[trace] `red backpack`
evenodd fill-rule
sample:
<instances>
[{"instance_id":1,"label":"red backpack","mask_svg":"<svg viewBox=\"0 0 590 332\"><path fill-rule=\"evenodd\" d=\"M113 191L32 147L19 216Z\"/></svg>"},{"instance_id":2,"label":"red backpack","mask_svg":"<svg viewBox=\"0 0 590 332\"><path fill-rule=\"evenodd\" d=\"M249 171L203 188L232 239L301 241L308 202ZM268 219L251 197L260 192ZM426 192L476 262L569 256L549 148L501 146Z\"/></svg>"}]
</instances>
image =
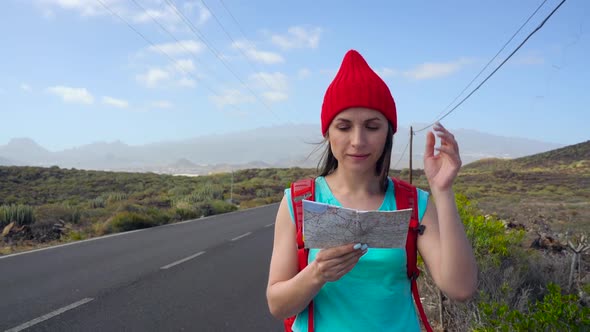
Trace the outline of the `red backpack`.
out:
<instances>
[{"instance_id":1,"label":"red backpack","mask_svg":"<svg viewBox=\"0 0 590 332\"><path fill-rule=\"evenodd\" d=\"M417 192L416 187L406 182L393 178L394 188L397 209L413 208L413 212L410 221L406 243L407 265L407 273L408 277L411 281L411 290L422 321L425 328L428 332L432 332L432 328L429 324L422 305L419 295L416 281L420 272L417 266L417 240L418 234L423 234L425 226L419 224L417 204ZM300 271L307 266L309 250L304 248L302 220L303 216L302 200L315 200L315 179L301 179L291 184L291 198L297 231L298 261ZM308 332L314 332L313 315L313 301L311 301L308 307ZM295 315L284 320L285 331L292 332L292 326L295 319Z\"/></svg>"}]
</instances>

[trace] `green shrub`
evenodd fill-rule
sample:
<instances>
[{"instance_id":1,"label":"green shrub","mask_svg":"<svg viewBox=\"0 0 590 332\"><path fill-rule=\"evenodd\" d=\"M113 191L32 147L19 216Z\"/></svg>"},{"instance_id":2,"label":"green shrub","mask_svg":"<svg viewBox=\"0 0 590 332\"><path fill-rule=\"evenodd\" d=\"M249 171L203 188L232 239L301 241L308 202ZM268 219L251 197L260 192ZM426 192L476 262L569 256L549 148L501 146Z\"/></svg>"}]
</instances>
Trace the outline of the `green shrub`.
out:
<instances>
[{"instance_id":1,"label":"green shrub","mask_svg":"<svg viewBox=\"0 0 590 332\"><path fill-rule=\"evenodd\" d=\"M147 215L151 220L154 225L162 225L167 224L170 220L171 219L169 214L163 210L157 208L151 207L149 208L148 208L146 213Z\"/></svg>"},{"instance_id":2,"label":"green shrub","mask_svg":"<svg viewBox=\"0 0 590 332\"><path fill-rule=\"evenodd\" d=\"M126 198L127 200L128 195L122 192L113 192L106 195L106 199L108 203L111 203L125 200Z\"/></svg>"},{"instance_id":3,"label":"green shrub","mask_svg":"<svg viewBox=\"0 0 590 332\"><path fill-rule=\"evenodd\" d=\"M91 209L102 208L104 208L106 205L106 201L107 201L104 196L100 196L96 198L89 201L89 205Z\"/></svg>"},{"instance_id":4,"label":"green shrub","mask_svg":"<svg viewBox=\"0 0 590 332\"><path fill-rule=\"evenodd\" d=\"M17 204L12 204L10 205L4 205L0 206L0 228L2 228L10 223L14 221L18 226L26 225L30 225L35 222L36 218L33 207L27 205Z\"/></svg>"},{"instance_id":5,"label":"green shrub","mask_svg":"<svg viewBox=\"0 0 590 332\"><path fill-rule=\"evenodd\" d=\"M565 295L561 293L560 287L550 282L547 287L548 292L541 300L530 304L528 310L523 312L516 310L510 310L508 305L495 302L480 301L479 305L482 323L482 327L474 329L474 331L569 331L590 331L590 308L580 306L577 295Z\"/></svg>"},{"instance_id":6,"label":"green shrub","mask_svg":"<svg viewBox=\"0 0 590 332\"><path fill-rule=\"evenodd\" d=\"M506 230L504 223L495 216L490 215L484 216L472 206L470 201L463 195L457 193L456 200L460 217L464 224L466 233L472 244L475 256L478 261L483 258L490 259L498 263L510 253L510 248L517 246L522 242L525 232L521 230Z\"/></svg>"},{"instance_id":7,"label":"green shrub","mask_svg":"<svg viewBox=\"0 0 590 332\"><path fill-rule=\"evenodd\" d=\"M46 204L36 208L37 219L41 221L46 221L55 222L59 220L76 224L80 221L81 217L81 212L79 208L74 206L71 206L67 204Z\"/></svg>"},{"instance_id":8,"label":"green shrub","mask_svg":"<svg viewBox=\"0 0 590 332\"><path fill-rule=\"evenodd\" d=\"M70 242L73 241L77 241L84 240L86 237L86 235L81 232L75 231L71 231L67 233L67 235L66 240Z\"/></svg>"},{"instance_id":9,"label":"green shrub","mask_svg":"<svg viewBox=\"0 0 590 332\"><path fill-rule=\"evenodd\" d=\"M174 213L173 218L174 220L181 221L193 219L200 217L200 216L196 210L178 207L174 209Z\"/></svg>"},{"instance_id":10,"label":"green shrub","mask_svg":"<svg viewBox=\"0 0 590 332\"><path fill-rule=\"evenodd\" d=\"M211 202L211 207L213 211L213 214L219 214L231 212L237 210L236 206L230 203L220 200L216 200Z\"/></svg>"},{"instance_id":11,"label":"green shrub","mask_svg":"<svg viewBox=\"0 0 590 332\"><path fill-rule=\"evenodd\" d=\"M157 225L150 217L145 215L134 212L130 212L124 211L116 214L111 220L110 227L110 231L117 233L117 232L121 232L152 227Z\"/></svg>"}]
</instances>

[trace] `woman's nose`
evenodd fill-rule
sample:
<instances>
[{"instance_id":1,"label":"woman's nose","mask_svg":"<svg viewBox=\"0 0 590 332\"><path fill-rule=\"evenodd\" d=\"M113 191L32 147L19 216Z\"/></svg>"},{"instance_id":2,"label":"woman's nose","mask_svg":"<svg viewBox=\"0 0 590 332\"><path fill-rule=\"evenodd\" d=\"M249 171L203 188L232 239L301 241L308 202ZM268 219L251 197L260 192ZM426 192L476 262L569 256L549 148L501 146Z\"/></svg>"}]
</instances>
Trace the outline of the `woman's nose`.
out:
<instances>
[{"instance_id":1,"label":"woman's nose","mask_svg":"<svg viewBox=\"0 0 590 332\"><path fill-rule=\"evenodd\" d=\"M351 144L356 147L363 146L365 141L365 133L363 129L361 128L357 128L353 130L352 131Z\"/></svg>"}]
</instances>

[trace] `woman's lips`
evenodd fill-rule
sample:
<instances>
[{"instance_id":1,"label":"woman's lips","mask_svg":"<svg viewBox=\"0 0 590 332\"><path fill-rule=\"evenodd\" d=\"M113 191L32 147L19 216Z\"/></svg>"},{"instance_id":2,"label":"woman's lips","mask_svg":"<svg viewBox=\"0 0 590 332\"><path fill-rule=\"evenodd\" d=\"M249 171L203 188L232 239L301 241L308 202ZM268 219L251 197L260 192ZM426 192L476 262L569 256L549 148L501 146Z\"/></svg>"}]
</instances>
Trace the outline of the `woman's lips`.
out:
<instances>
[{"instance_id":1,"label":"woman's lips","mask_svg":"<svg viewBox=\"0 0 590 332\"><path fill-rule=\"evenodd\" d=\"M368 158L369 154L349 154L349 158L350 157L354 160L363 160L367 158Z\"/></svg>"}]
</instances>

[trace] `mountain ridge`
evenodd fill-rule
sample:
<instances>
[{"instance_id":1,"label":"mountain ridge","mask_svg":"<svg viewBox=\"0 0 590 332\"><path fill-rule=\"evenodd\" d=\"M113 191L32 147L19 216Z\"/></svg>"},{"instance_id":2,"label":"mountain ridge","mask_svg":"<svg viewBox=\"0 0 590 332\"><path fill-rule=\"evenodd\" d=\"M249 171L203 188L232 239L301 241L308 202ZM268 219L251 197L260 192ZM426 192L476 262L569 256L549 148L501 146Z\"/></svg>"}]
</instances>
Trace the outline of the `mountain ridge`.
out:
<instances>
[{"instance_id":1,"label":"mountain ridge","mask_svg":"<svg viewBox=\"0 0 590 332\"><path fill-rule=\"evenodd\" d=\"M267 165L271 167L315 167L318 162L322 149L312 153L323 139L316 125L300 124L291 126L266 127L245 131L195 137L183 140L159 142L133 146L118 140L111 142L96 142L59 151L51 152L30 139L11 140L8 145L0 145L0 164L6 164L6 160L22 165L39 166L56 166L82 169L174 173L176 161L185 160L184 165L179 165L184 171L191 169L186 162L196 165L195 170L201 174L213 171L221 165L225 168L234 166L238 169L253 164ZM515 158L555 149L564 145L524 139L507 138L467 129L458 129L453 131L460 144L462 158L465 164L488 157ZM400 127L394 138L394 146L392 156L392 167L405 168L409 164L408 153L404 148L408 145L409 127ZM422 159L425 142L425 134L417 134L414 140L413 164L418 168L422 168Z\"/></svg>"}]
</instances>

